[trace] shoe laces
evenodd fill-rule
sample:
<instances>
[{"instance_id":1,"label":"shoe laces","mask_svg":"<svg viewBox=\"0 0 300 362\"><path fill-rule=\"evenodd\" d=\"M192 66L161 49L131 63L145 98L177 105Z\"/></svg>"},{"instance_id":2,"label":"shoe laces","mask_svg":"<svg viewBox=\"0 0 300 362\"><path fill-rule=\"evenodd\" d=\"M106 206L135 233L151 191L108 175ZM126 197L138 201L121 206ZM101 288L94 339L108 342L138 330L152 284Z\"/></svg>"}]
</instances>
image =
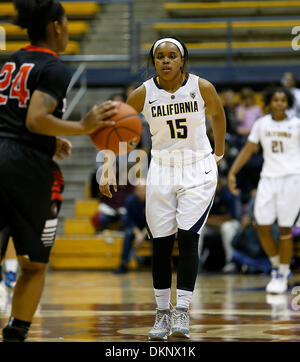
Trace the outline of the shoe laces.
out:
<instances>
[{"instance_id":1,"label":"shoe laces","mask_svg":"<svg viewBox=\"0 0 300 362\"><path fill-rule=\"evenodd\" d=\"M271 271L271 279L275 279L278 278L278 269L277 268L273 268Z\"/></svg>"},{"instance_id":2,"label":"shoe laces","mask_svg":"<svg viewBox=\"0 0 300 362\"><path fill-rule=\"evenodd\" d=\"M16 273L15 273L11 271L5 273L6 279L11 280L9 281L15 282L16 280Z\"/></svg>"},{"instance_id":3,"label":"shoe laces","mask_svg":"<svg viewBox=\"0 0 300 362\"><path fill-rule=\"evenodd\" d=\"M173 314L174 312L174 324L187 325L189 321L189 315L188 311L178 311L175 307Z\"/></svg>"},{"instance_id":4,"label":"shoe laces","mask_svg":"<svg viewBox=\"0 0 300 362\"><path fill-rule=\"evenodd\" d=\"M167 328L169 324L170 318L169 313L158 311L157 312L155 322L153 329L158 330Z\"/></svg>"}]
</instances>

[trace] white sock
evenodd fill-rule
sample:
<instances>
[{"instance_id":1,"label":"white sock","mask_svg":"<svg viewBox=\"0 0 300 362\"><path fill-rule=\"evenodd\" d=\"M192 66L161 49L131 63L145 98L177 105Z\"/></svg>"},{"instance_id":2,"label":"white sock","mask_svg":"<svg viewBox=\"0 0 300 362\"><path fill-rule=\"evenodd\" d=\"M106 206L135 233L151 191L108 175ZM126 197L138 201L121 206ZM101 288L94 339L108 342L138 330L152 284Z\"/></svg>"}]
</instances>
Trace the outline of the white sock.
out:
<instances>
[{"instance_id":1,"label":"white sock","mask_svg":"<svg viewBox=\"0 0 300 362\"><path fill-rule=\"evenodd\" d=\"M277 256L269 257L269 259L271 263L273 268L278 268L280 263L280 259L279 255L275 255Z\"/></svg>"},{"instance_id":2,"label":"white sock","mask_svg":"<svg viewBox=\"0 0 300 362\"><path fill-rule=\"evenodd\" d=\"M193 294L193 292L179 289L177 289L177 302L176 307L181 308L185 308L189 309L189 307Z\"/></svg>"},{"instance_id":3,"label":"white sock","mask_svg":"<svg viewBox=\"0 0 300 362\"><path fill-rule=\"evenodd\" d=\"M280 264L279 267L279 274L282 274L286 279L287 277L290 272L290 265L288 264Z\"/></svg>"},{"instance_id":4,"label":"white sock","mask_svg":"<svg viewBox=\"0 0 300 362\"><path fill-rule=\"evenodd\" d=\"M155 297L158 309L161 310L169 309L170 307L171 288L163 289L156 289L154 288Z\"/></svg>"},{"instance_id":5,"label":"white sock","mask_svg":"<svg viewBox=\"0 0 300 362\"><path fill-rule=\"evenodd\" d=\"M18 263L17 259L5 259L4 262L4 264L6 272L10 272L10 271L15 273L17 272L18 264Z\"/></svg>"}]
</instances>

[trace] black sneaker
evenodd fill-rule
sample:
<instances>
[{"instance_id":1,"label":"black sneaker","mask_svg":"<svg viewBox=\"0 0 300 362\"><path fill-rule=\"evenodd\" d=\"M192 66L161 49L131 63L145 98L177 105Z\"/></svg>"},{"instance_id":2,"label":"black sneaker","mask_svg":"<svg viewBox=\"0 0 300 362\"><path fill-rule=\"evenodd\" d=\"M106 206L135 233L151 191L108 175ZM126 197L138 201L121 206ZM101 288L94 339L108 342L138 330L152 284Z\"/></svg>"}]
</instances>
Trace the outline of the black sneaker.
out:
<instances>
[{"instance_id":1,"label":"black sneaker","mask_svg":"<svg viewBox=\"0 0 300 362\"><path fill-rule=\"evenodd\" d=\"M24 328L12 326L7 326L2 330L3 342L24 342L27 337L28 330Z\"/></svg>"},{"instance_id":2,"label":"black sneaker","mask_svg":"<svg viewBox=\"0 0 300 362\"><path fill-rule=\"evenodd\" d=\"M120 265L116 270L115 268L114 274L124 274L128 272L129 271L128 267L124 265Z\"/></svg>"}]
</instances>

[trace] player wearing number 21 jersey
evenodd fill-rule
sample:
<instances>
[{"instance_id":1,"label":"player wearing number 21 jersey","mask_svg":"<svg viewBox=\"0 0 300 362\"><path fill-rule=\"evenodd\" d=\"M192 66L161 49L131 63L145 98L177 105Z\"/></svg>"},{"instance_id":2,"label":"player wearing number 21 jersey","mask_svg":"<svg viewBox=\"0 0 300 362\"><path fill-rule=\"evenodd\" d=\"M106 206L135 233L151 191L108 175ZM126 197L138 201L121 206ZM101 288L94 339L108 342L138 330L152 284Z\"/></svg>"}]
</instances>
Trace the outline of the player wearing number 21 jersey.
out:
<instances>
[{"instance_id":1,"label":"player wearing number 21 jersey","mask_svg":"<svg viewBox=\"0 0 300 362\"><path fill-rule=\"evenodd\" d=\"M261 174L261 178L275 178L293 175L300 175L300 155L299 151L300 139L300 120L295 117L278 122L273 120L271 115L269 114L256 121L248 138L249 141L256 144L261 143L263 150L264 162Z\"/></svg>"},{"instance_id":2,"label":"player wearing number 21 jersey","mask_svg":"<svg viewBox=\"0 0 300 362\"><path fill-rule=\"evenodd\" d=\"M288 116L287 110L293 106L293 98L290 92L283 88L275 88L265 93L265 105L270 107L270 113L256 121L251 131L246 144L238 156L231 168L228 175L228 185L233 193L237 193L235 181L235 176L256 150L259 143L263 150L264 163L259 180L255 202L254 214L258 227L258 232L265 251L269 258L273 268L271 280L266 288L266 292L280 294L287 290L287 282L290 276L290 264L293 251L293 245L291 229L298 222L300 213L300 119ZM276 242L271 232L271 227L276 221L280 231L280 244Z\"/></svg>"}]
</instances>

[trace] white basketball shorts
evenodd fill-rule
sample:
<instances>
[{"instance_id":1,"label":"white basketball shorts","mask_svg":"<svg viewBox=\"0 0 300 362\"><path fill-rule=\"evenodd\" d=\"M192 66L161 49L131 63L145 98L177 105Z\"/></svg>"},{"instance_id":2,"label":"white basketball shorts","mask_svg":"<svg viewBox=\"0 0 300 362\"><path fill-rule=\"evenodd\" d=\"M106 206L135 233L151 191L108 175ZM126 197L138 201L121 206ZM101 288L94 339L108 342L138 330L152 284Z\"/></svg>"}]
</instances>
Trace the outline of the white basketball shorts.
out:
<instances>
[{"instance_id":1,"label":"white basketball shorts","mask_svg":"<svg viewBox=\"0 0 300 362\"><path fill-rule=\"evenodd\" d=\"M216 189L217 183L218 171L216 162L213 156L209 156L199 161L186 165L174 165L174 166L159 164L156 160L152 159L147 177L146 200L146 216L150 237L156 238L168 236L176 233L178 228L195 232L200 234L202 228L205 223L212 205Z\"/></svg>"},{"instance_id":2,"label":"white basketball shorts","mask_svg":"<svg viewBox=\"0 0 300 362\"><path fill-rule=\"evenodd\" d=\"M296 222L299 216L300 206L300 175L290 175L285 177L273 178L261 178L259 182L255 201L254 214L256 221L259 225L272 225L277 220L278 225L282 227L292 227Z\"/></svg>"}]
</instances>

